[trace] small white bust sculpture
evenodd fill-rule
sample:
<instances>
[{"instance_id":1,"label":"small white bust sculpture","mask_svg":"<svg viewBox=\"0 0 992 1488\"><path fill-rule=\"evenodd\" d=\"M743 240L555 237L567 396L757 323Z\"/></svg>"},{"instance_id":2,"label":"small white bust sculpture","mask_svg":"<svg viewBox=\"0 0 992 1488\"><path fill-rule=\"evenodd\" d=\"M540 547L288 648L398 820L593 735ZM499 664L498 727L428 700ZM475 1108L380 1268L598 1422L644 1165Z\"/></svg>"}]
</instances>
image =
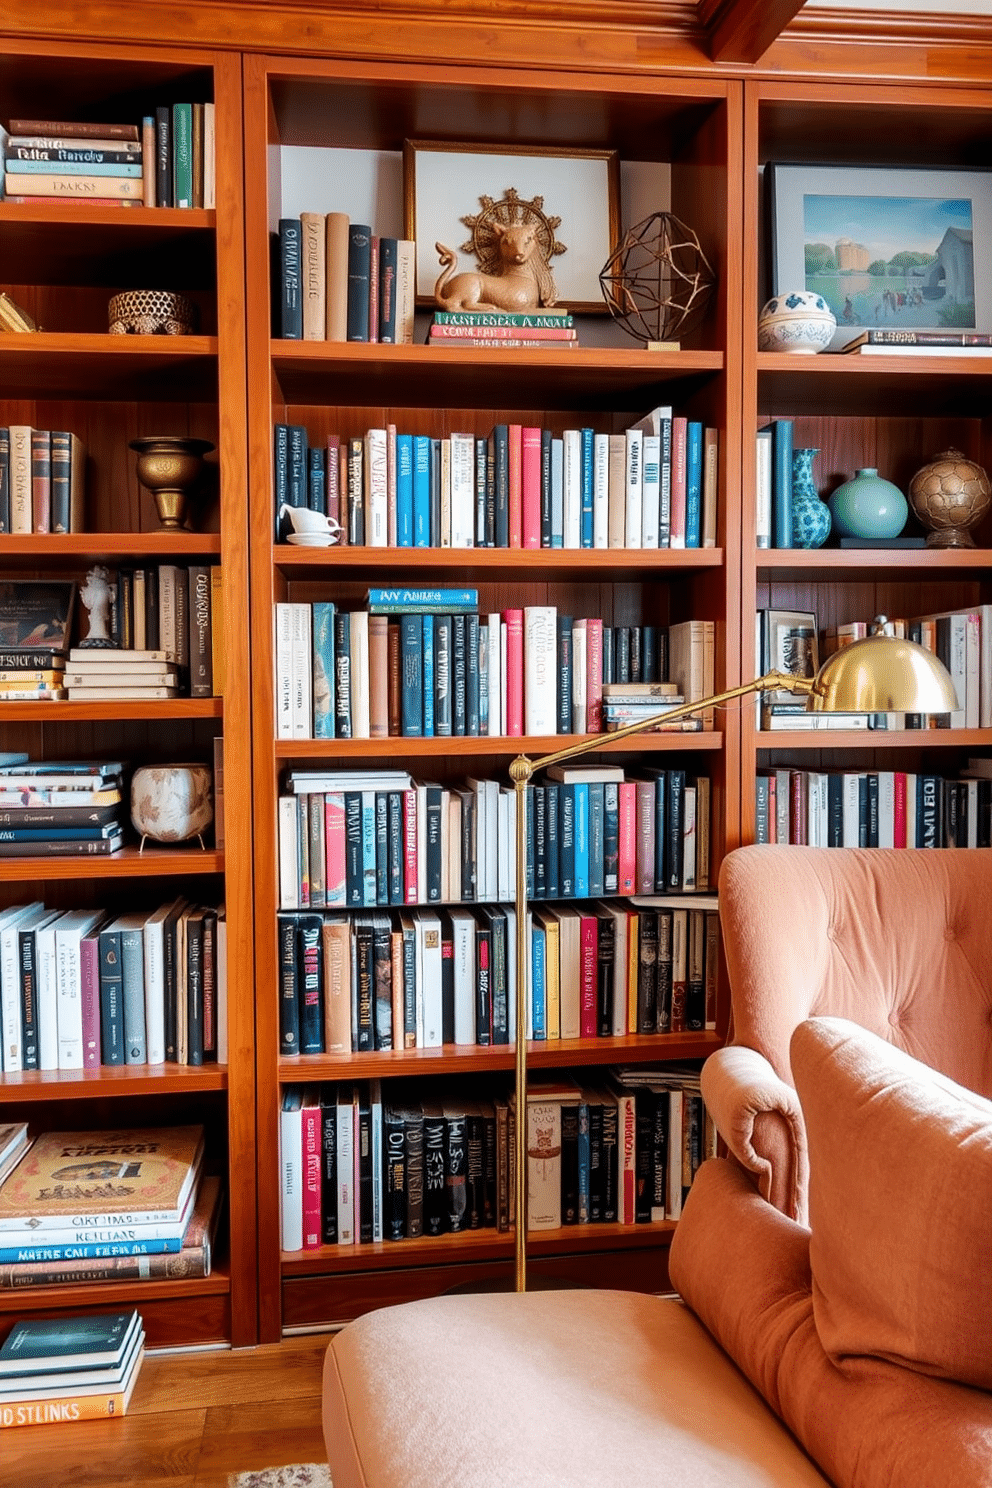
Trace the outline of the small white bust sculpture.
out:
<instances>
[{"instance_id":1,"label":"small white bust sculpture","mask_svg":"<svg viewBox=\"0 0 992 1488\"><path fill-rule=\"evenodd\" d=\"M84 583L79 591L79 596L87 611L88 623L88 634L80 643L81 647L98 648L114 648L114 642L110 634L111 589L109 579L109 571L105 566L97 565L88 572Z\"/></svg>"}]
</instances>

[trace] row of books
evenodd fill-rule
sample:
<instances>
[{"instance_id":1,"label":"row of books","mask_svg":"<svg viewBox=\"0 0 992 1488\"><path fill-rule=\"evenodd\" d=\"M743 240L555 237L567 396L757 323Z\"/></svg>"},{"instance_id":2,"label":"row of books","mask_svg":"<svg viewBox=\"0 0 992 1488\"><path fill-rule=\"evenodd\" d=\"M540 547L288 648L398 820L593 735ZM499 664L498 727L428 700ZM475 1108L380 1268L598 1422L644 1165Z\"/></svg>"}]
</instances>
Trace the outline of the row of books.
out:
<instances>
[{"instance_id":1,"label":"row of books","mask_svg":"<svg viewBox=\"0 0 992 1488\"><path fill-rule=\"evenodd\" d=\"M280 1166L283 1177L281 1218L283 1251L440 1236L487 1228L507 1232L515 1222L514 1097L498 1086L480 1096L452 1092L443 1102L422 1100L414 1088L384 1098L380 1081L286 1087L280 1114ZM545 1230L590 1223L656 1223L678 1218L698 1165L715 1151L715 1132L701 1099L696 1072L670 1067L632 1085L629 1070L612 1070L601 1084L532 1081L528 1094L528 1230Z\"/></svg>"},{"instance_id":2,"label":"row of books","mask_svg":"<svg viewBox=\"0 0 992 1488\"><path fill-rule=\"evenodd\" d=\"M493 779L469 778L458 787L417 780L402 770L291 771L277 807L281 909L355 909L511 900L516 892L516 790ZM527 894L532 899L563 899L635 894L708 892L710 885L711 784L708 776L688 773L684 767L644 768L628 774L621 766L574 767L563 764L527 787Z\"/></svg>"},{"instance_id":3,"label":"row of books","mask_svg":"<svg viewBox=\"0 0 992 1488\"><path fill-rule=\"evenodd\" d=\"M300 911L279 913L280 1047L283 1055L360 1052L407 1048L508 1045L516 1038L517 916L512 905L498 904L474 909L414 909L404 913L345 916ZM590 900L577 909L561 905L528 910L526 929L528 945L527 1037L540 1041L679 1033L715 1027L718 965L718 922L713 900L696 908L692 899L646 898L630 904Z\"/></svg>"},{"instance_id":4,"label":"row of books","mask_svg":"<svg viewBox=\"0 0 992 1488\"><path fill-rule=\"evenodd\" d=\"M955 687L959 708L949 714L935 715L889 713L852 715L805 714L805 701L782 693L767 694L762 704L762 728L855 727L890 730L975 728L992 728L992 605L977 605L886 622L889 633L915 642L936 655L947 668ZM828 627L819 636L815 612L764 610L757 612L756 644L763 672L773 668L803 676L814 676L821 659L870 633L866 621L852 621Z\"/></svg>"},{"instance_id":5,"label":"row of books","mask_svg":"<svg viewBox=\"0 0 992 1488\"><path fill-rule=\"evenodd\" d=\"M989 760L973 760L958 779L939 774L893 770L823 771L780 768L758 772L756 779L756 841L827 847L937 848L992 847L992 771Z\"/></svg>"},{"instance_id":6,"label":"row of books","mask_svg":"<svg viewBox=\"0 0 992 1488\"><path fill-rule=\"evenodd\" d=\"M179 102L155 107L154 113L144 116L140 127L130 123L99 124L74 121L10 120L6 130L0 129L0 147L4 162L3 195L9 201L75 200L130 206L215 207L215 126L213 102Z\"/></svg>"},{"instance_id":7,"label":"row of books","mask_svg":"<svg viewBox=\"0 0 992 1488\"><path fill-rule=\"evenodd\" d=\"M33 761L22 752L2 756L0 766L0 858L107 855L117 852L123 845L127 815L123 787L125 765L119 761Z\"/></svg>"},{"instance_id":8,"label":"row of books","mask_svg":"<svg viewBox=\"0 0 992 1488\"><path fill-rule=\"evenodd\" d=\"M328 516L339 543L377 547L473 547L579 549L701 548L716 545L719 432L658 406L622 433L601 433L588 426L561 430L512 423L495 425L487 436L458 431L443 437L399 432L394 425L369 429L364 436L347 438L334 434L313 445L304 425L274 425L274 489L277 539L294 536L285 508L306 508Z\"/></svg>"},{"instance_id":9,"label":"row of books","mask_svg":"<svg viewBox=\"0 0 992 1488\"><path fill-rule=\"evenodd\" d=\"M144 1355L144 1327L137 1309L124 1313L95 1315L82 1318L24 1319L15 1323L0 1348L0 1429L125 1415Z\"/></svg>"},{"instance_id":10,"label":"row of books","mask_svg":"<svg viewBox=\"0 0 992 1488\"><path fill-rule=\"evenodd\" d=\"M42 1134L32 1139L25 1123L0 1128L0 1289L15 1289L77 1281L152 1279L209 1274L223 1199L220 1179L203 1173L203 1133L200 1127ZM108 1207L107 1170L113 1179L118 1205ZM65 1182L67 1167L74 1181Z\"/></svg>"},{"instance_id":11,"label":"row of books","mask_svg":"<svg viewBox=\"0 0 992 1488\"><path fill-rule=\"evenodd\" d=\"M442 347L468 347L492 350L530 348L546 350L567 350L578 344L578 335L572 316L564 310L542 309L532 313L480 311L438 311L434 314L428 331L427 344Z\"/></svg>"},{"instance_id":12,"label":"row of books","mask_svg":"<svg viewBox=\"0 0 992 1488\"><path fill-rule=\"evenodd\" d=\"M201 1064L226 1058L226 911L177 899L154 910L117 915L105 909L58 910L37 901L0 910L0 1013L2 1017L2 1067L4 1074L27 1070L81 1069L118 1065Z\"/></svg>"},{"instance_id":13,"label":"row of books","mask_svg":"<svg viewBox=\"0 0 992 1488\"><path fill-rule=\"evenodd\" d=\"M477 590L371 591L397 595L396 605L383 614L373 599L366 610L347 611L330 601L275 603L274 683L277 738L493 737L599 733L610 723L618 725L708 697L714 691L715 622L692 620L661 626L612 626L597 617L569 617L550 604L479 615ZM670 727L689 732L712 727L711 712L671 723ZM427 593L435 598L417 605L417 596ZM633 678L635 656L640 677Z\"/></svg>"},{"instance_id":14,"label":"row of books","mask_svg":"<svg viewBox=\"0 0 992 1488\"><path fill-rule=\"evenodd\" d=\"M290 339L409 344L413 342L415 298L415 245L412 241L374 234L368 225L352 223L344 212L303 212L299 218L280 218L276 237L277 261L273 303L278 311L274 335Z\"/></svg>"},{"instance_id":15,"label":"row of books","mask_svg":"<svg viewBox=\"0 0 992 1488\"><path fill-rule=\"evenodd\" d=\"M25 424L0 427L0 533L20 534L69 533L83 530L83 520L86 453L82 440L72 432L35 429Z\"/></svg>"}]
</instances>

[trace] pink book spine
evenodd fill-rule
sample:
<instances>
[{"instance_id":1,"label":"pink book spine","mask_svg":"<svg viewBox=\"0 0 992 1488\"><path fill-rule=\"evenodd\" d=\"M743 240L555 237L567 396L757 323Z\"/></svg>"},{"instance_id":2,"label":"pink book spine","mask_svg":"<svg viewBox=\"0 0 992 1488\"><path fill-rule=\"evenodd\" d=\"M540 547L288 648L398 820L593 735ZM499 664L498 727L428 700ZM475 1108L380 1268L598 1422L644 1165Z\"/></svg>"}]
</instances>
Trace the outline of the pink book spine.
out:
<instances>
[{"instance_id":1,"label":"pink book spine","mask_svg":"<svg viewBox=\"0 0 992 1488\"><path fill-rule=\"evenodd\" d=\"M641 894L654 894L655 848L654 831L656 787L653 780L635 782L636 800L636 832L635 869L637 892Z\"/></svg>"},{"instance_id":2,"label":"pink book spine","mask_svg":"<svg viewBox=\"0 0 992 1488\"><path fill-rule=\"evenodd\" d=\"M346 860L344 795L340 792L327 792L325 796L325 900L327 908L343 908L346 904Z\"/></svg>"},{"instance_id":3,"label":"pink book spine","mask_svg":"<svg viewBox=\"0 0 992 1488\"><path fill-rule=\"evenodd\" d=\"M685 547L686 527L686 480L687 458L687 418L675 417L672 421L670 547Z\"/></svg>"},{"instance_id":4,"label":"pink book spine","mask_svg":"<svg viewBox=\"0 0 992 1488\"><path fill-rule=\"evenodd\" d=\"M541 545L541 428L537 427L524 427L521 434L522 504L523 537L522 546L526 549L538 549Z\"/></svg>"},{"instance_id":5,"label":"pink book spine","mask_svg":"<svg viewBox=\"0 0 992 1488\"><path fill-rule=\"evenodd\" d=\"M907 844L907 778L905 772L897 771L894 776L893 847L898 848L905 848Z\"/></svg>"},{"instance_id":6,"label":"pink book spine","mask_svg":"<svg viewBox=\"0 0 992 1488\"><path fill-rule=\"evenodd\" d=\"M404 832L404 903L415 905L418 901L418 866L417 793L415 788L403 792Z\"/></svg>"},{"instance_id":7,"label":"pink book spine","mask_svg":"<svg viewBox=\"0 0 992 1488\"><path fill-rule=\"evenodd\" d=\"M508 521L509 547L521 549L523 536L522 491L522 426L517 424L508 424Z\"/></svg>"},{"instance_id":8,"label":"pink book spine","mask_svg":"<svg viewBox=\"0 0 992 1488\"><path fill-rule=\"evenodd\" d=\"M321 1111L319 1105L304 1105L301 1111L302 1135L302 1161L303 1249L319 1249L322 1242L321 1192Z\"/></svg>"},{"instance_id":9,"label":"pink book spine","mask_svg":"<svg viewBox=\"0 0 992 1488\"><path fill-rule=\"evenodd\" d=\"M619 783L619 861L618 866L619 884L618 891L621 896L635 893L636 873L636 852L637 816L636 783L631 780Z\"/></svg>"},{"instance_id":10,"label":"pink book spine","mask_svg":"<svg viewBox=\"0 0 992 1488\"><path fill-rule=\"evenodd\" d=\"M80 995L82 1028L83 1068L98 1068L101 1063L100 1007L99 984L99 938L97 934L81 937L79 944L80 970Z\"/></svg>"},{"instance_id":11,"label":"pink book spine","mask_svg":"<svg viewBox=\"0 0 992 1488\"><path fill-rule=\"evenodd\" d=\"M597 987L598 923L594 915L582 915L580 923L580 1037L585 1038L595 1038L597 1034Z\"/></svg>"},{"instance_id":12,"label":"pink book spine","mask_svg":"<svg viewBox=\"0 0 992 1488\"><path fill-rule=\"evenodd\" d=\"M506 736L521 736L523 732L524 706L523 609L510 609L505 612L506 640Z\"/></svg>"},{"instance_id":13,"label":"pink book spine","mask_svg":"<svg viewBox=\"0 0 992 1488\"><path fill-rule=\"evenodd\" d=\"M603 729L602 704L603 669L603 620L598 617L589 617L586 622L586 731L590 733L601 733Z\"/></svg>"}]
</instances>

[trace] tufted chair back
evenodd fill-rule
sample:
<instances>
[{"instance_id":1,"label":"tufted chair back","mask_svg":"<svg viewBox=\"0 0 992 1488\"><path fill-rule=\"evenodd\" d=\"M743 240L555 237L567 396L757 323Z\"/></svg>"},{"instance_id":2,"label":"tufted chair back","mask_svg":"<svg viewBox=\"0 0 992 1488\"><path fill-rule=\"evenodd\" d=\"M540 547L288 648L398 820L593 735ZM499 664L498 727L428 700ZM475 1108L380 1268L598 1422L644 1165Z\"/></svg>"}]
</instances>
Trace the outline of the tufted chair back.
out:
<instances>
[{"instance_id":1,"label":"tufted chair back","mask_svg":"<svg viewBox=\"0 0 992 1488\"><path fill-rule=\"evenodd\" d=\"M767 1197L795 1218L805 1218L805 1136L789 1065L789 1041L796 1026L809 1016L828 1015L851 1019L976 1093L992 1098L992 850L826 849L764 845L739 848L724 859L719 877L720 911L731 988L732 1028L730 1043L704 1072L704 1093L731 1152L753 1171Z\"/></svg>"}]
</instances>

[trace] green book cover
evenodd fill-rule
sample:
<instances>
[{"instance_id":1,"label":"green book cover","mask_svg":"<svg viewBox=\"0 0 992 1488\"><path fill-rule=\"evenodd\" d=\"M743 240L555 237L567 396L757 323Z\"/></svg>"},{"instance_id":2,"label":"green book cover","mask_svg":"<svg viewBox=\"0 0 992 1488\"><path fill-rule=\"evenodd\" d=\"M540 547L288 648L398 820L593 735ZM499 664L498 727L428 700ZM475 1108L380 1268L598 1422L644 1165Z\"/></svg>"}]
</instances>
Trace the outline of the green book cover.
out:
<instances>
[{"instance_id":1,"label":"green book cover","mask_svg":"<svg viewBox=\"0 0 992 1488\"><path fill-rule=\"evenodd\" d=\"M173 202L176 207L189 208L193 207L192 103L175 103L173 107L173 131L172 135L173 155Z\"/></svg>"}]
</instances>

